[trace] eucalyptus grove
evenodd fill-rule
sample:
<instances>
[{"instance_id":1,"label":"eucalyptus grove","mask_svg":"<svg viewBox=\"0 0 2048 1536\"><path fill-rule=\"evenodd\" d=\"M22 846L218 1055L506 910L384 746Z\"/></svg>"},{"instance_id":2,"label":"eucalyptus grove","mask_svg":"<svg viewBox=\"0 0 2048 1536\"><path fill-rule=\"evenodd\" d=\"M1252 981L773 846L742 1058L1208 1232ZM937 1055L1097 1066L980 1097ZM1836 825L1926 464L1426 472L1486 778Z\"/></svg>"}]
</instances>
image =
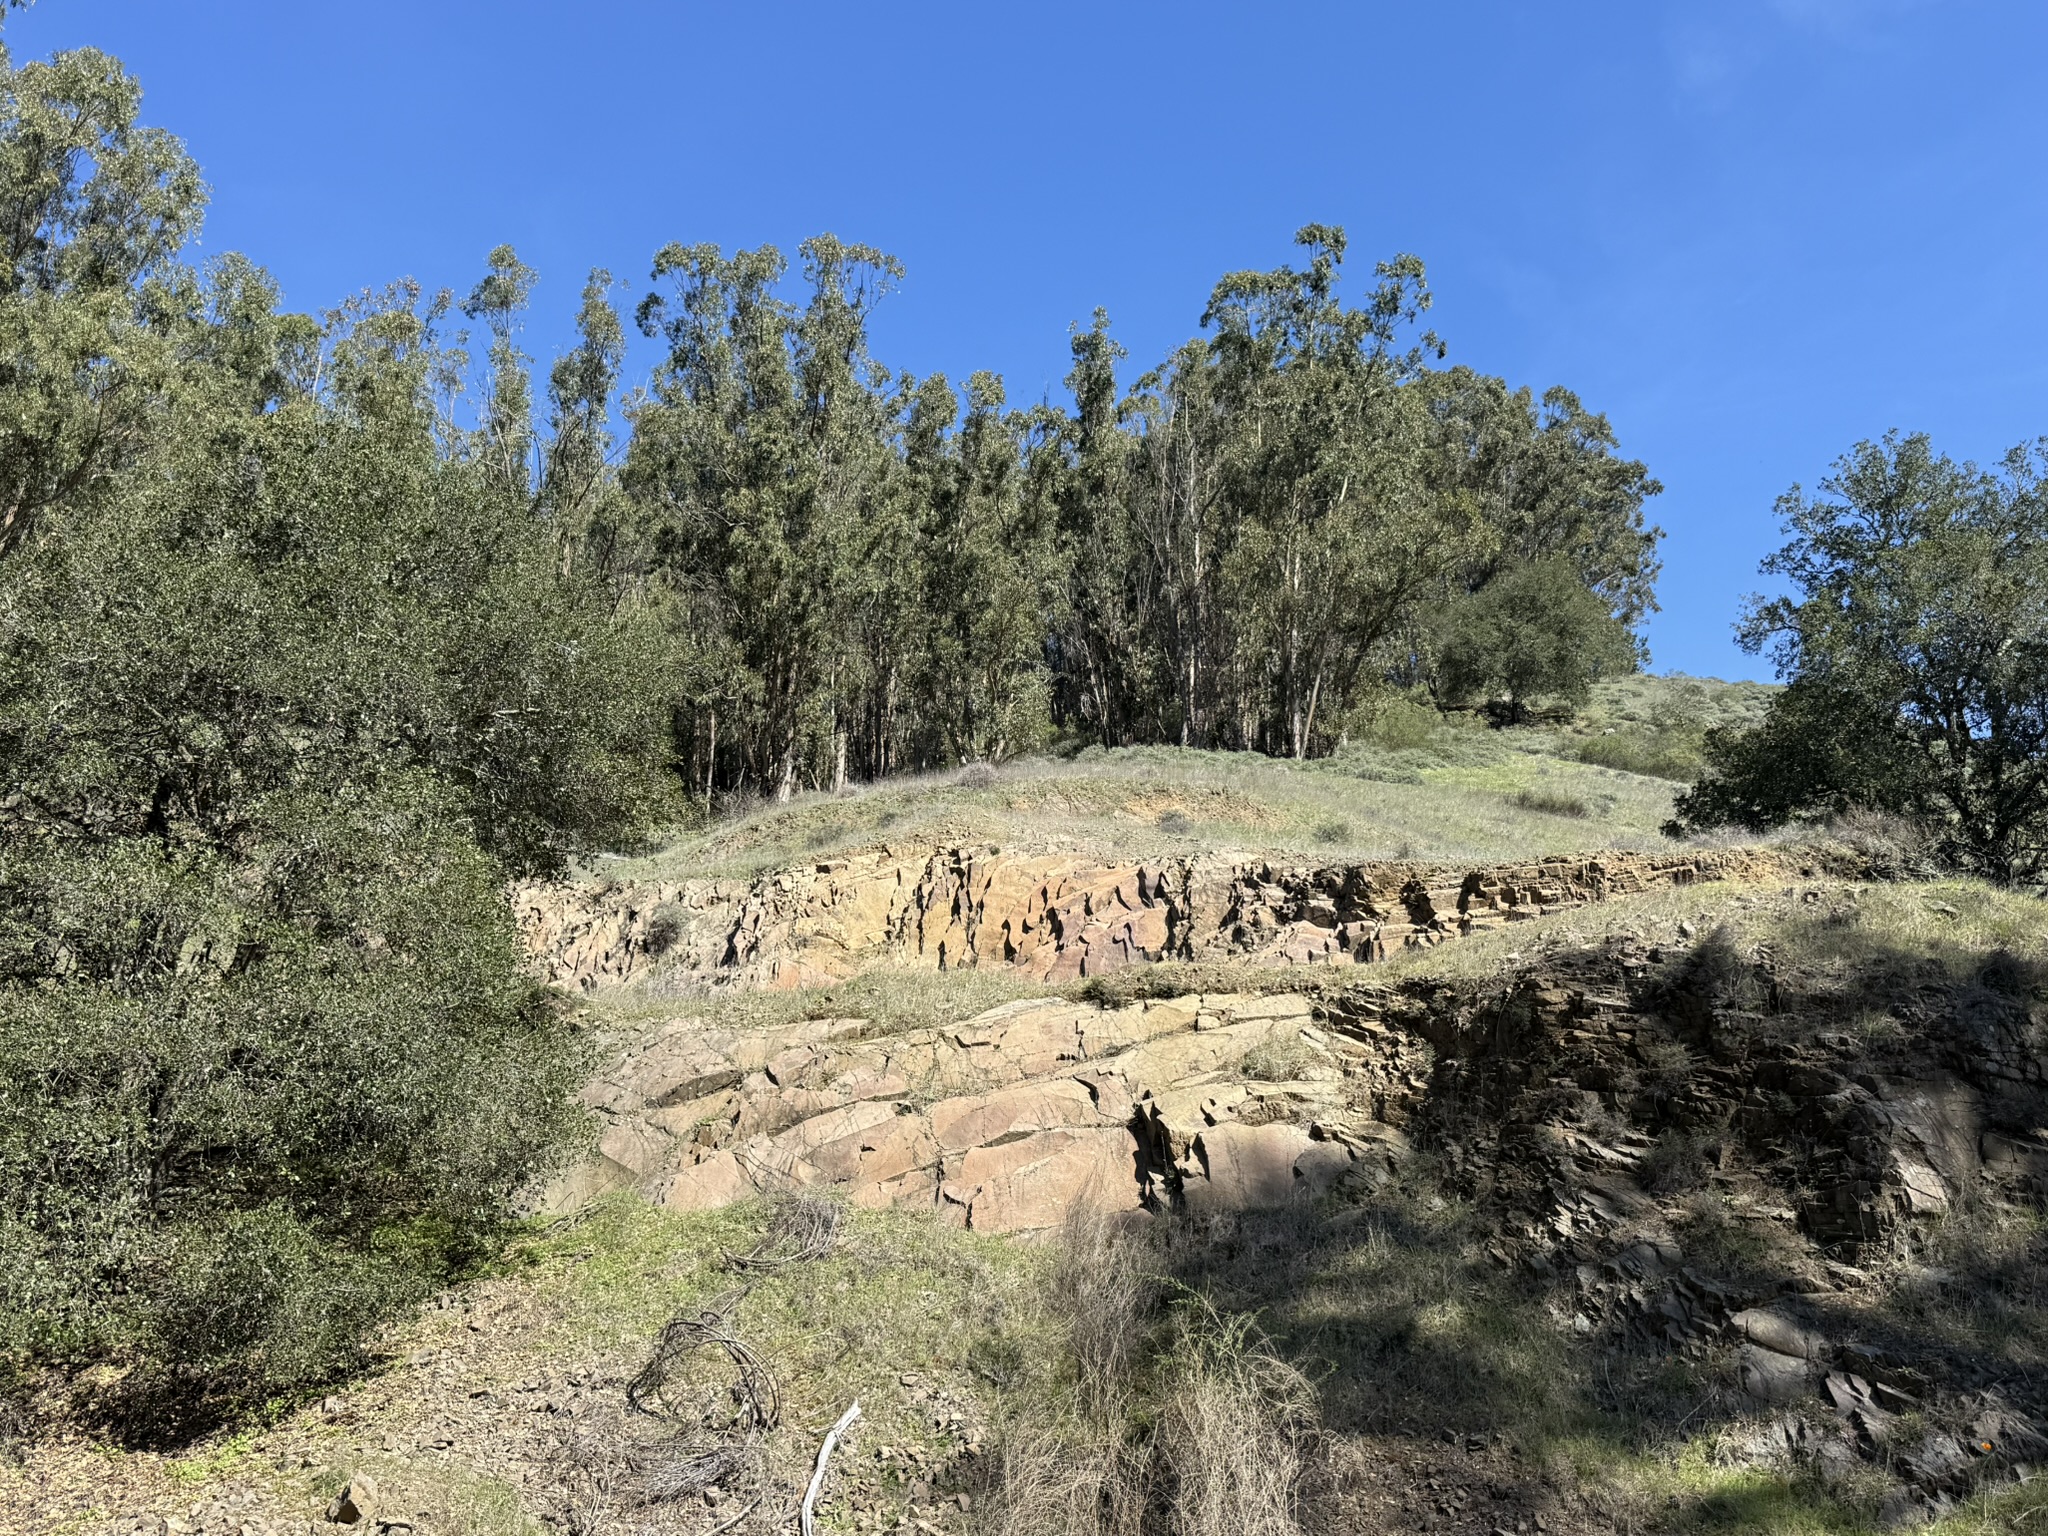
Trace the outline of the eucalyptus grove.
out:
<instances>
[{"instance_id":1,"label":"eucalyptus grove","mask_svg":"<svg viewBox=\"0 0 2048 1536\"><path fill-rule=\"evenodd\" d=\"M1001 380L976 374L963 404L945 379L895 376L869 354L866 322L901 270L886 254L821 236L802 247L808 301L785 298L780 253L670 247L655 264L674 289L641 304L641 325L670 351L634 421L622 487L634 509L643 586L669 604L696 683L678 702L678 757L709 800L723 787L786 795L895 771L1013 755L1062 734L1114 745L1161 742L1308 756L1326 752L1391 687L1427 684L1452 698L1577 696L1589 669L1632 666L1633 646L1613 643L1652 607L1656 538L1641 509L1658 488L1641 464L1617 458L1608 425L1560 389L1542 401L1466 369L1431 370L1442 345L1414 328L1430 301L1417 260L1385 262L1361 307L1342 299L1343 231L1314 225L1298 234L1306 265L1228 275L1214 289L1198 336L1120 393L1122 350L1102 312L1072 339L1071 409L1004 410ZM1538 560L1563 562L1572 632L1548 637L1541 664L1494 673L1472 663L1496 609L1474 604L1487 587Z\"/></svg>"}]
</instances>

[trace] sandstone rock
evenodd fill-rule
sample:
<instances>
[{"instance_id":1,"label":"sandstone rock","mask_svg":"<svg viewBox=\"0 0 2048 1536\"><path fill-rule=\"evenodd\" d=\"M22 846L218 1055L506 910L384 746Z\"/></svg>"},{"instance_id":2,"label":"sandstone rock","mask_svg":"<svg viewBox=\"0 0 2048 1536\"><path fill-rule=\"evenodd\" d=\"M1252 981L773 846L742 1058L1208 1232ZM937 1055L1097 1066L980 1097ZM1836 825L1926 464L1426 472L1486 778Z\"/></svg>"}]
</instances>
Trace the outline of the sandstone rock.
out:
<instances>
[{"instance_id":1,"label":"sandstone rock","mask_svg":"<svg viewBox=\"0 0 2048 1536\"><path fill-rule=\"evenodd\" d=\"M959 1173L941 1186L943 1206L972 1230L984 1232L1040 1231L1058 1227L1076 1203L1084 1201L1111 1210L1138 1210L1133 1138L1124 1130L1063 1128L1041 1131L999 1146L974 1148L965 1154Z\"/></svg>"},{"instance_id":2,"label":"sandstone rock","mask_svg":"<svg viewBox=\"0 0 2048 1536\"><path fill-rule=\"evenodd\" d=\"M1086 1084L1070 1079L1023 1084L982 1095L947 1100L933 1105L928 1113L933 1134L943 1151L959 1152L1051 1128L1100 1126L1104 1118L1098 1109L1095 1095Z\"/></svg>"},{"instance_id":3,"label":"sandstone rock","mask_svg":"<svg viewBox=\"0 0 2048 1536\"><path fill-rule=\"evenodd\" d=\"M1166 957L1199 958L1244 953L1274 964L1370 963L1397 949L1638 890L1781 870L1785 856L1766 850L1701 850L1669 856L1612 853L1593 858L1560 857L1478 871L1385 864L1283 869L1203 854L1156 866L1092 864L1072 855L1015 855L968 847L941 847L917 853L876 849L754 879L587 887L524 886L514 896L527 953L550 981L588 991L630 982L657 965L684 975L786 987L824 985L884 956L946 969L1003 963L1045 980L1092 976Z\"/></svg>"},{"instance_id":4,"label":"sandstone rock","mask_svg":"<svg viewBox=\"0 0 2048 1536\"><path fill-rule=\"evenodd\" d=\"M752 1196L758 1191L734 1154L729 1151L722 1151L673 1175L657 1202L670 1210L686 1211L721 1208Z\"/></svg>"},{"instance_id":5,"label":"sandstone rock","mask_svg":"<svg viewBox=\"0 0 2048 1536\"><path fill-rule=\"evenodd\" d=\"M327 1510L328 1522L349 1525L357 1525L374 1520L378 1502L378 1489L375 1479L367 1474L360 1473L355 1475L330 1504Z\"/></svg>"},{"instance_id":6,"label":"sandstone rock","mask_svg":"<svg viewBox=\"0 0 2048 1536\"><path fill-rule=\"evenodd\" d=\"M1821 1359L1826 1348L1820 1337L1777 1312L1762 1307L1736 1312L1729 1320L1734 1331L1753 1344L1781 1355L1805 1361Z\"/></svg>"},{"instance_id":7,"label":"sandstone rock","mask_svg":"<svg viewBox=\"0 0 2048 1536\"><path fill-rule=\"evenodd\" d=\"M1740 1349L1738 1359L1739 1378L1743 1390L1749 1397L1763 1404L1782 1405L1799 1401L1809 1392L1810 1378L1807 1361L1747 1342Z\"/></svg>"},{"instance_id":8,"label":"sandstone rock","mask_svg":"<svg viewBox=\"0 0 2048 1536\"><path fill-rule=\"evenodd\" d=\"M1226 1124L1204 1130L1193 1139L1189 1157L1181 1164L1182 1190L1189 1211L1197 1215L1281 1206L1301 1196L1330 1175L1332 1156L1349 1163L1349 1153L1332 1143L1314 1143L1305 1127L1281 1124L1250 1127Z\"/></svg>"}]
</instances>

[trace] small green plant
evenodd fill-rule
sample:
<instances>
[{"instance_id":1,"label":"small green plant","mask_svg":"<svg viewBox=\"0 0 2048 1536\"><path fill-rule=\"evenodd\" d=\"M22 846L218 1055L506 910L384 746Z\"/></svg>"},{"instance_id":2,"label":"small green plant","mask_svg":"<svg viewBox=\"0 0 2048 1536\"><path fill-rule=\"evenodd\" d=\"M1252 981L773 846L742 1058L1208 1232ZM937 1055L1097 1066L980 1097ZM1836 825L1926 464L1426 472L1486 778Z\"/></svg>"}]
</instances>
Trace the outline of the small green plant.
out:
<instances>
[{"instance_id":1,"label":"small green plant","mask_svg":"<svg viewBox=\"0 0 2048 1536\"><path fill-rule=\"evenodd\" d=\"M1160 815L1156 824L1160 830L1171 835L1179 836L1186 835L1192 830L1193 824L1189 817L1178 809L1171 809Z\"/></svg>"},{"instance_id":2,"label":"small green plant","mask_svg":"<svg viewBox=\"0 0 2048 1536\"><path fill-rule=\"evenodd\" d=\"M1330 819L1318 822L1312 834L1316 843L1323 846L1334 846L1343 844L1351 838L1352 829L1348 821L1340 819Z\"/></svg>"}]
</instances>

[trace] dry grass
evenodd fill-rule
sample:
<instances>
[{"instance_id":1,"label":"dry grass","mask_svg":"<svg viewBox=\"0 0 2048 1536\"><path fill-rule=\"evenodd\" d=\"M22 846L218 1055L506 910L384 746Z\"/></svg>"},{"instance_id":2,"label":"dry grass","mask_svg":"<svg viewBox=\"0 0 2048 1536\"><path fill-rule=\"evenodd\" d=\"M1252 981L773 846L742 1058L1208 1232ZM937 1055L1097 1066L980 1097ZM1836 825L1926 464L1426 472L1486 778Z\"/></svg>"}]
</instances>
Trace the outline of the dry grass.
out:
<instances>
[{"instance_id":1,"label":"dry grass","mask_svg":"<svg viewBox=\"0 0 2048 1536\"><path fill-rule=\"evenodd\" d=\"M758 806L677 838L652 855L603 861L597 872L631 880L754 875L807 859L867 846L970 842L1079 851L1119 860L1164 857L1212 848L1361 860L1401 858L1494 861L1603 847L1659 848L1674 789L1669 781L1587 764L1568 754L1563 738L1547 730L1499 730L1469 724L1439 726L1426 746L1383 747L1362 742L1314 763L1170 748L1090 749L1071 759L1029 759L996 769L992 783L951 774L904 777L830 796L801 796L784 806ZM1579 802L1586 810L1567 817L1516 803L1523 791Z\"/></svg>"},{"instance_id":2,"label":"dry grass","mask_svg":"<svg viewBox=\"0 0 2048 1536\"><path fill-rule=\"evenodd\" d=\"M1176 1309L1173 1342L1167 1355L1153 1441L1166 1488L1167 1529L1174 1536L1299 1536L1298 1510L1307 1448L1319 1427L1316 1392L1298 1367L1281 1358L1250 1316L1221 1313L1207 1298L1191 1294Z\"/></svg>"},{"instance_id":3,"label":"dry grass","mask_svg":"<svg viewBox=\"0 0 2048 1536\"><path fill-rule=\"evenodd\" d=\"M772 991L700 984L677 985L657 973L645 980L601 991L583 1002L589 1019L606 1031L632 1036L649 1025L684 1018L707 1027L745 1032L775 1028L815 1019L861 1019L865 1037L880 1037L951 1023L1021 998L1071 995L1079 989L1072 985L1048 986L1003 965L940 973L926 968L885 963L831 985Z\"/></svg>"},{"instance_id":4,"label":"dry grass","mask_svg":"<svg viewBox=\"0 0 2048 1536\"><path fill-rule=\"evenodd\" d=\"M1061 1236L1049 1308L1066 1346L1069 1389L1011 1402L982 1526L992 1536L1297 1536L1304 1475L1319 1432L1316 1391L1299 1369L1281 1356L1250 1316L1222 1311L1196 1291L1163 1291L1156 1272L1163 1259L1157 1245L1096 1214L1071 1217Z\"/></svg>"}]
</instances>

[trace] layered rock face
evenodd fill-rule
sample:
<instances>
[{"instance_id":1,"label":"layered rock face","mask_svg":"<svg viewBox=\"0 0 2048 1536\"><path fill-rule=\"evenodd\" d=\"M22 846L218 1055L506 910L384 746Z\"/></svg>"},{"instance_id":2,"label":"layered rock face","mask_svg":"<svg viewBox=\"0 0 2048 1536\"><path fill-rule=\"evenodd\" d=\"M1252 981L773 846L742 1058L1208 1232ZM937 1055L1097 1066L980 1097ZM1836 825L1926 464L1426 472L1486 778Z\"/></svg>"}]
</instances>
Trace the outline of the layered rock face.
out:
<instances>
[{"instance_id":1,"label":"layered rock face","mask_svg":"<svg viewBox=\"0 0 2048 1536\"><path fill-rule=\"evenodd\" d=\"M1011 853L987 846L913 851L875 849L741 882L713 880L583 887L528 886L514 900L529 953L552 982L590 991L636 979L656 966L675 976L787 987L827 983L881 959L948 969L1002 964L1047 982L1098 976L1157 959L1238 959L1277 964L1367 964L1396 951L1629 893L1714 879L1758 878L1787 872L1783 857L1767 849L1696 850L1674 855L1607 853L1483 869L1403 863L1290 867L1220 856L1109 866L1078 857Z\"/></svg>"},{"instance_id":2,"label":"layered rock face","mask_svg":"<svg viewBox=\"0 0 2048 1536\"><path fill-rule=\"evenodd\" d=\"M1419 987L1334 1000L1335 1010L1425 1039L1437 1054L1427 1091L1409 1105L1409 1133L1495 1228L1494 1259L1549 1287L1561 1320L1622 1347L1723 1362L1752 1408L1776 1415L1742 1455L1801 1459L1828 1481L1871 1461L1904 1478L1883 1511L1889 1524L1939 1516L1993 1472L2036 1465L2048 1451L2048 1395L1926 1308L2013 1289L2009 1258L1993 1251L1950 1270L1914 1263L1943 1223L2005 1211L2008 1235L2048 1198L2048 985L1996 962L1975 982L1926 966L1873 1030L1856 985L1778 974L1768 945L1735 955L1707 938L1676 955L1624 938L1487 993ZM1688 1245L1731 1225L1742 1235L1689 1253Z\"/></svg>"},{"instance_id":3,"label":"layered rock face","mask_svg":"<svg viewBox=\"0 0 2048 1536\"><path fill-rule=\"evenodd\" d=\"M861 1019L816 1019L774 1030L726 1033L683 1019L625 1053L586 1096L606 1124L602 1161L550 1193L558 1208L614 1186L687 1210L793 1189L836 1189L859 1204L922 1207L979 1232L1053 1229L1078 1204L1199 1222L1284 1206L1328 1212L1418 1176L1473 1203L1493 1231L1492 1257L1547 1290L1562 1323L1621 1345L1731 1361L1732 1384L1759 1407L1793 1406L1769 1448L1843 1465L1881 1456L1904 1475L1912 1512L1934 1512L1996 1462L2048 1456L2043 1405L2003 1384L1998 1360L1905 1327L1878 1303L1926 1234L1962 1210L2038 1204L2048 1191L2048 993L2024 980L1928 983L1894 1007L1884 1030L1854 1032L1851 1000L1775 974L1767 945L1736 957L1705 939L1670 952L1625 937L1549 957L1518 977L1486 985L1325 973L1299 992L1180 996L1107 1007L1055 998L1012 1003L956 1025L873 1038ZM1745 1224L1759 1258L1693 1251L1704 1209ZM1928 1285L1995 1283L1934 1274Z\"/></svg>"},{"instance_id":4,"label":"layered rock face","mask_svg":"<svg viewBox=\"0 0 2048 1536\"><path fill-rule=\"evenodd\" d=\"M633 1187L670 1208L699 1209L779 1190L839 1186L859 1205L925 1205L976 1231L1015 1232L1054 1228L1078 1201L1113 1210L1229 1208L1273 1204L1324 1188L1363 1160L1379 1168L1406 1147L1397 1122L1427 1080L1427 1051L1391 1036L1367 1042L1319 1026L1303 996L1188 996L1109 1009L1054 999L1016 1002L957 1025L866 1040L862 1020L816 1020L782 1029L729 1035L683 1021L627 1055L584 1095L605 1122L600 1161L550 1192L546 1203L566 1206L607 1188Z\"/></svg>"}]
</instances>

